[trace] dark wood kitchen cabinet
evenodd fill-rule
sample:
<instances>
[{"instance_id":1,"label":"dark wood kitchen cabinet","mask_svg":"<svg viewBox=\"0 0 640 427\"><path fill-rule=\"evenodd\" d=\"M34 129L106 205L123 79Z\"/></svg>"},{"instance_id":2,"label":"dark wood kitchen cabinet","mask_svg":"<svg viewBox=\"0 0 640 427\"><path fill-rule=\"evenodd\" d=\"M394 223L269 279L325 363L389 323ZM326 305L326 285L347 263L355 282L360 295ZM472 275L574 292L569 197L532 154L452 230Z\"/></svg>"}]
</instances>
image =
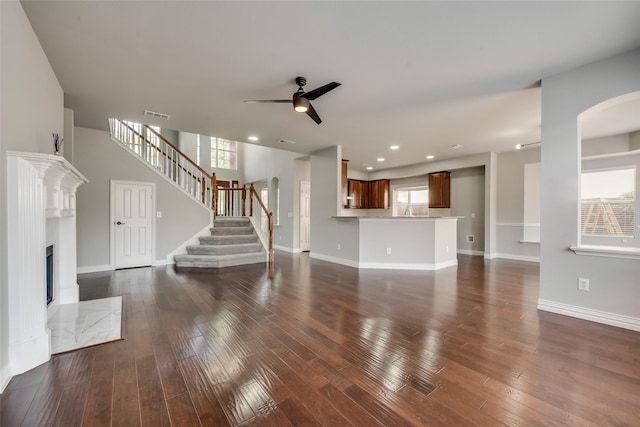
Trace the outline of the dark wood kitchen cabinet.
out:
<instances>
[{"instance_id":1,"label":"dark wood kitchen cabinet","mask_svg":"<svg viewBox=\"0 0 640 427\"><path fill-rule=\"evenodd\" d=\"M343 208L349 208L348 191L348 180L347 176L348 168L348 160L342 159L341 172L341 182L342 202Z\"/></svg>"},{"instance_id":2,"label":"dark wood kitchen cabinet","mask_svg":"<svg viewBox=\"0 0 640 427\"><path fill-rule=\"evenodd\" d=\"M369 194L368 187L368 182L354 179L348 179L348 193L351 198L349 201L349 208L358 209L366 209L368 206L368 198Z\"/></svg>"},{"instance_id":3,"label":"dark wood kitchen cabinet","mask_svg":"<svg viewBox=\"0 0 640 427\"><path fill-rule=\"evenodd\" d=\"M388 209L390 205L389 201L390 181L386 179L380 180L368 181L369 193L368 208L375 209Z\"/></svg>"},{"instance_id":4,"label":"dark wood kitchen cabinet","mask_svg":"<svg viewBox=\"0 0 640 427\"><path fill-rule=\"evenodd\" d=\"M450 208L450 172L446 171L431 173L428 175L429 189L429 208Z\"/></svg>"}]
</instances>

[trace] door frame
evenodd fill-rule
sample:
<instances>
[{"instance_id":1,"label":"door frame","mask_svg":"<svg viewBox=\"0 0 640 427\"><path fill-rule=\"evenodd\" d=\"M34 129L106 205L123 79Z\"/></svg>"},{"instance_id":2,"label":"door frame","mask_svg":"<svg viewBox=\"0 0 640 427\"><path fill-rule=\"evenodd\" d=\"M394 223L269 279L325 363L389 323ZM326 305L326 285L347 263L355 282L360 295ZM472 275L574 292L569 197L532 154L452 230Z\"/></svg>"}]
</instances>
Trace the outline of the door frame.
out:
<instances>
[{"instance_id":1,"label":"door frame","mask_svg":"<svg viewBox=\"0 0 640 427\"><path fill-rule=\"evenodd\" d=\"M119 180L110 180L110 187L109 230L109 253L110 259L109 263L111 270L115 270L115 189L117 184L126 185L146 185L151 187L151 240L152 266L156 266L156 217L157 213L156 208L156 184L152 182L129 181Z\"/></svg>"},{"instance_id":2,"label":"door frame","mask_svg":"<svg viewBox=\"0 0 640 427\"><path fill-rule=\"evenodd\" d=\"M310 193L311 180L300 180L299 193L299 202L298 200L299 208L299 237L298 246L301 252L310 252L310 241L309 243L309 249L302 249L303 229L303 223L302 219L303 215L303 209L302 205L303 199L303 184L309 184L309 191ZM311 209L309 209L309 222L311 222ZM311 237L309 236L309 241Z\"/></svg>"}]
</instances>

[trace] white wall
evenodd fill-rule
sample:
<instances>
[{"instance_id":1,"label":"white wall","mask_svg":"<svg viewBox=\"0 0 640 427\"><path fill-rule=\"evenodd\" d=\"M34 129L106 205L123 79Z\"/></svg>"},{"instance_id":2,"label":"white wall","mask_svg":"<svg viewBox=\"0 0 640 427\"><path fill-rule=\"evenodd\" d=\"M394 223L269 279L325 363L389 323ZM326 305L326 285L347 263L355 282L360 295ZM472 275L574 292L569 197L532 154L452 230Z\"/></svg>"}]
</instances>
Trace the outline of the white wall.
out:
<instances>
[{"instance_id":1,"label":"white wall","mask_svg":"<svg viewBox=\"0 0 640 427\"><path fill-rule=\"evenodd\" d=\"M164 263L168 254L197 233L210 223L211 213L157 173L112 140L108 132L84 128L75 127L75 152L76 166L90 181L79 188L77 196L77 235L78 267L84 271L106 269L110 264L110 225L109 221L110 207L110 180L117 180L143 182L152 182L156 184L156 210L162 212L162 218L156 218L156 239L155 256L158 263Z\"/></svg>"},{"instance_id":2,"label":"white wall","mask_svg":"<svg viewBox=\"0 0 640 427\"><path fill-rule=\"evenodd\" d=\"M16 1L1 1L0 6L0 33L1 47L0 59L1 69L0 90L1 96L0 117L0 210L0 393L12 375L8 363L8 342L7 272L6 268L7 258L7 221L6 202L7 198L6 179L6 150L14 150L32 152L53 153L52 133L64 134L64 125L63 92L20 3Z\"/></svg>"},{"instance_id":3,"label":"white wall","mask_svg":"<svg viewBox=\"0 0 640 427\"><path fill-rule=\"evenodd\" d=\"M236 181L241 182L243 177L243 169L244 155L243 156L244 147L248 144L237 143L237 169L233 170L231 169L211 168L211 141L210 136L200 135L200 147L199 166L209 173L215 173L217 179L221 180ZM196 164L198 160L197 139L198 135L193 133L177 131L178 144L178 148Z\"/></svg>"},{"instance_id":4,"label":"white wall","mask_svg":"<svg viewBox=\"0 0 640 427\"><path fill-rule=\"evenodd\" d=\"M581 151L577 116L587 110L609 99L640 90L640 49L600 61L543 79L542 84L542 149L541 260L539 308L613 324L625 325L640 330L640 287L638 283L639 260L577 255L568 249L578 242L578 224L580 161ZM590 279L590 292L577 291L578 277Z\"/></svg>"}]
</instances>

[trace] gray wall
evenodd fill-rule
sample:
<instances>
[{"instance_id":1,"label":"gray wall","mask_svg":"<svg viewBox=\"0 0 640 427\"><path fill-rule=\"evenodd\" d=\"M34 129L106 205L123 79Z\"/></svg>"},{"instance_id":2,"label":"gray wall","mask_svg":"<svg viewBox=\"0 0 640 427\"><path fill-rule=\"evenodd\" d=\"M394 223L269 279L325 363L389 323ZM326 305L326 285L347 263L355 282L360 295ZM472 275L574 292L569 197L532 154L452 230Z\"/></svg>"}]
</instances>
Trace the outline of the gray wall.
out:
<instances>
[{"instance_id":1,"label":"gray wall","mask_svg":"<svg viewBox=\"0 0 640 427\"><path fill-rule=\"evenodd\" d=\"M11 376L8 360L9 339L8 334L7 279L7 229L11 225L7 224L6 151L12 150L53 154L52 132L64 134L63 92L20 3L16 1L1 1L0 6L0 38L1 42L0 59L2 66L0 85L1 100L0 145L0 213L0 393Z\"/></svg>"},{"instance_id":2,"label":"gray wall","mask_svg":"<svg viewBox=\"0 0 640 427\"><path fill-rule=\"evenodd\" d=\"M300 175L296 173L295 163L298 158L303 157L299 153L249 144L244 144L242 153L243 173L241 183L251 183L265 180L269 185L273 178L278 178L279 185L280 209L279 225L274 228L273 244L280 249L292 251L299 247L299 237L294 241L294 230L299 228L299 219L295 212L294 206L299 205L299 184L297 180ZM275 213L276 198L270 192L269 197L269 210Z\"/></svg>"},{"instance_id":3,"label":"gray wall","mask_svg":"<svg viewBox=\"0 0 640 427\"><path fill-rule=\"evenodd\" d=\"M335 146L311 153L311 210L312 214L311 223L311 256L315 257L343 259L356 261L358 258L359 244L357 223L350 221L343 221L332 218L341 214L341 168L342 150L340 146Z\"/></svg>"},{"instance_id":4,"label":"gray wall","mask_svg":"<svg viewBox=\"0 0 640 427\"><path fill-rule=\"evenodd\" d=\"M524 244L519 242L523 240L525 223L524 216L524 189L525 185L524 176L525 164L540 162L541 148L536 147L526 149L500 153L498 157L498 183L497 206L497 252L499 257L527 260L540 260L539 245L535 244Z\"/></svg>"},{"instance_id":5,"label":"gray wall","mask_svg":"<svg viewBox=\"0 0 640 427\"><path fill-rule=\"evenodd\" d=\"M108 132L84 128L75 127L75 166L88 178L89 183L80 187L77 194L77 247L79 268L102 267L110 265L110 217L110 180L117 180L156 183L156 210L162 212L162 218L156 218L156 239L155 258L163 264L167 255L210 223L210 211L203 207L128 152L111 139Z\"/></svg>"},{"instance_id":6,"label":"gray wall","mask_svg":"<svg viewBox=\"0 0 640 427\"><path fill-rule=\"evenodd\" d=\"M639 260L576 255L568 248L578 242L578 212L579 204L578 183L580 175L580 145L577 116L587 110L611 98L640 90L640 49L594 63L547 78L542 80L542 157L541 250L540 303L546 309L553 306L577 316L586 311L590 313L606 312L613 316L630 316L640 323L640 287L638 283ZM577 291L578 277L590 279L590 292Z\"/></svg>"},{"instance_id":7,"label":"gray wall","mask_svg":"<svg viewBox=\"0 0 640 427\"><path fill-rule=\"evenodd\" d=\"M497 156L494 152L468 156L435 162L426 162L409 166L373 172L368 175L370 180L387 178L392 180L413 177L444 170L450 171L473 167L484 167L485 174L484 185L484 257L489 258L496 257L496 237L497 187L498 183L497 176L498 169L497 164ZM429 212L433 215L450 215L451 209L442 213Z\"/></svg>"},{"instance_id":8,"label":"gray wall","mask_svg":"<svg viewBox=\"0 0 640 427\"><path fill-rule=\"evenodd\" d=\"M600 138L584 139L582 141L582 157L587 157L622 152L629 151L630 147L630 135L626 133L624 134L614 135Z\"/></svg>"},{"instance_id":9,"label":"gray wall","mask_svg":"<svg viewBox=\"0 0 640 427\"><path fill-rule=\"evenodd\" d=\"M451 173L451 216L463 216L457 222L457 244L458 252L470 254L484 254L484 222L485 180L484 167L476 167L454 170ZM466 242L466 235L473 235L475 238L473 243Z\"/></svg>"}]
</instances>

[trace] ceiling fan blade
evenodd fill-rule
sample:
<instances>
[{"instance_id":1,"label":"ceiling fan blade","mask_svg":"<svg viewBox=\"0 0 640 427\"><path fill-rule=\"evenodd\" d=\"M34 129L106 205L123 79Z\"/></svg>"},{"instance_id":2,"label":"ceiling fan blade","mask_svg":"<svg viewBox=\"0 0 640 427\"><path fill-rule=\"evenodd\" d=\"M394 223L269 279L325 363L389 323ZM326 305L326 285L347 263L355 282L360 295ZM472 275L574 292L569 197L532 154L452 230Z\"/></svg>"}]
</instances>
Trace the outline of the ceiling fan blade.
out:
<instances>
[{"instance_id":1,"label":"ceiling fan blade","mask_svg":"<svg viewBox=\"0 0 640 427\"><path fill-rule=\"evenodd\" d=\"M243 102L248 103L292 103L292 99L279 99L275 100L246 100Z\"/></svg>"},{"instance_id":2,"label":"ceiling fan blade","mask_svg":"<svg viewBox=\"0 0 640 427\"><path fill-rule=\"evenodd\" d=\"M306 113L309 117L310 117L319 125L322 121L317 113L311 104L309 104L309 107Z\"/></svg>"},{"instance_id":3,"label":"ceiling fan blade","mask_svg":"<svg viewBox=\"0 0 640 427\"><path fill-rule=\"evenodd\" d=\"M314 100L341 85L341 83L332 82L325 85L308 92L307 92L301 96L309 100Z\"/></svg>"}]
</instances>

